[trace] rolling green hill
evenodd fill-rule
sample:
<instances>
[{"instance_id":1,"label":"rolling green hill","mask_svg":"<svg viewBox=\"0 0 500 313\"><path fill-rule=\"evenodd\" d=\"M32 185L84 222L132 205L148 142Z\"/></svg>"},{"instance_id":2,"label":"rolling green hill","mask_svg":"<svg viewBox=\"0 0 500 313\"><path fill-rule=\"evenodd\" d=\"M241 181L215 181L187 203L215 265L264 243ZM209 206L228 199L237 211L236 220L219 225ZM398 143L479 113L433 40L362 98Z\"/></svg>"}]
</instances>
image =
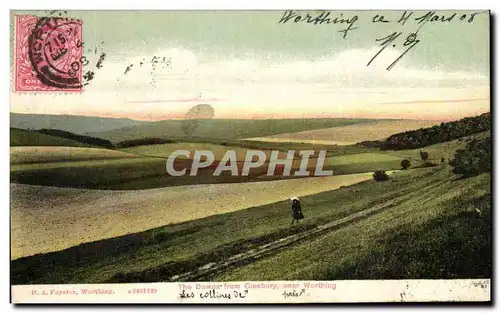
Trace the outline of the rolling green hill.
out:
<instances>
[{"instance_id":1,"label":"rolling green hill","mask_svg":"<svg viewBox=\"0 0 500 313\"><path fill-rule=\"evenodd\" d=\"M79 134L84 134L88 132L105 131L116 128L137 125L147 122L133 120L125 118L109 118L89 116L67 115L32 114L10 113L10 126L15 128L26 129L57 129L71 132Z\"/></svg>"},{"instance_id":2,"label":"rolling green hill","mask_svg":"<svg viewBox=\"0 0 500 313\"><path fill-rule=\"evenodd\" d=\"M26 130L10 127L10 146L14 147L17 146L56 146L79 147L96 147L110 149L114 149L114 147L110 141L102 139L73 133L56 129Z\"/></svg>"},{"instance_id":3,"label":"rolling green hill","mask_svg":"<svg viewBox=\"0 0 500 313\"><path fill-rule=\"evenodd\" d=\"M474 135L411 150L365 150L352 153L335 152L326 162L337 167L337 173L356 173L381 169L398 169L402 158L411 158L412 168L390 174L388 181L378 182L371 180L333 190L301 197L305 219L298 225L290 226L289 201L282 201L164 226L141 232L94 242L89 242L60 251L11 260L12 284L100 283L151 282L194 279L185 273L196 273L196 280L238 281L253 280L330 280L353 279L420 279L491 278L491 172L468 176L455 174L448 162L439 163L441 157L451 157L457 149L463 148L472 138L488 136L490 132L482 132ZM210 171L200 171L201 176L169 177L165 175L165 153L180 143L126 148L130 152L151 154L153 156L102 160L11 165L11 181L29 184L104 189L139 189L197 183L211 176ZM417 168L422 162L419 157L421 149L429 153L429 160L438 165L428 168ZM232 265L204 273L201 268L222 265L231 259L237 259ZM266 249L272 249L250 261L237 258ZM207 179L205 183L223 182ZM351 147L341 147L347 152ZM223 152L225 146L217 146Z\"/></svg>"},{"instance_id":4,"label":"rolling green hill","mask_svg":"<svg viewBox=\"0 0 500 313\"><path fill-rule=\"evenodd\" d=\"M135 190L174 186L204 184L235 183L292 179L303 179L301 177L274 175L266 176L268 162L258 168L252 169L249 176L232 176L227 172L219 176L213 176L215 167L201 168L196 176L185 175L181 176L171 176L167 174L165 167L166 159L159 157L139 156L134 158L125 158L105 159L104 157L97 159L77 161L65 161L24 164L11 164L10 171L11 182L36 185L95 189L118 190ZM396 170L400 168L399 159L383 155L372 162L352 154L352 158L337 165L335 157L327 158L325 169L331 168L335 175L340 175L364 173L376 170ZM182 168L190 168L191 160L183 160L179 159L177 164ZM293 171L297 170L300 160L294 163ZM237 166L240 172L244 162L239 162ZM308 169L313 176L314 169L311 165Z\"/></svg>"},{"instance_id":5,"label":"rolling green hill","mask_svg":"<svg viewBox=\"0 0 500 313\"><path fill-rule=\"evenodd\" d=\"M276 280L391 279L417 279L472 278L491 277L491 233L490 224L491 196L490 173L464 179L451 173L449 166L403 171L392 175L390 180L385 182L366 181L358 184L301 198L306 218L298 225L290 226L289 200L153 229L147 231L85 244L57 252L18 259L11 262L13 284L38 284L128 282L151 282L168 281L177 275L196 270L206 264L223 264L229 257L256 250L269 243L274 244L295 235L299 236L333 221L346 221L315 236L305 236L298 242L272 252L248 263L240 262L231 267L197 279L217 281Z\"/></svg>"},{"instance_id":6,"label":"rolling green hill","mask_svg":"<svg viewBox=\"0 0 500 313\"><path fill-rule=\"evenodd\" d=\"M84 143L69 139L50 135L37 132L14 128L10 127L10 146L60 146L83 147L89 147L89 145Z\"/></svg>"},{"instance_id":7,"label":"rolling green hill","mask_svg":"<svg viewBox=\"0 0 500 313\"><path fill-rule=\"evenodd\" d=\"M148 137L153 137L173 139L197 137L201 138L222 139L230 139L260 137L282 133L286 133L340 126L344 126L371 121L370 119L351 119L336 118L332 119L263 119L257 120L247 119L243 120L239 119L186 120L170 120L155 122L120 128L102 132L88 133L90 135L110 140L113 142Z\"/></svg>"},{"instance_id":8,"label":"rolling green hill","mask_svg":"<svg viewBox=\"0 0 500 313\"><path fill-rule=\"evenodd\" d=\"M311 209L330 206L326 199L334 200L338 209L349 203L352 207L363 206L362 202L371 201L371 205L387 197L391 199L386 208L357 222L353 222L325 234L290 247L270 257L219 273L209 279L217 281L264 280L333 280L356 279L423 279L490 278L492 261L491 230L491 194L490 175L486 174L461 180L451 173L449 167L399 172L400 177L393 177L391 181L382 183L366 182L347 188L353 197L356 193L359 199L344 200L340 191L332 192L328 198L311 197L304 201L311 202ZM328 220L338 219L325 213L324 217Z\"/></svg>"}]
</instances>

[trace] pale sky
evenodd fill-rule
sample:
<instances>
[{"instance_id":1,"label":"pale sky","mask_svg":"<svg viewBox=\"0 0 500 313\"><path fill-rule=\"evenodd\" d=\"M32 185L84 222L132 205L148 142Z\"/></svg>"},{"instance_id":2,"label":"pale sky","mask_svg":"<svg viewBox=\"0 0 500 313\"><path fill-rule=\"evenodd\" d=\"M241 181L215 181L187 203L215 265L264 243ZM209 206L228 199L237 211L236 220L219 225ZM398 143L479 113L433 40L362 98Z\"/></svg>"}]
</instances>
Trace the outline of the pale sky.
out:
<instances>
[{"instance_id":1,"label":"pale sky","mask_svg":"<svg viewBox=\"0 0 500 313\"><path fill-rule=\"evenodd\" d=\"M368 117L434 119L453 119L489 111L489 17L487 13L476 15L471 23L466 22L473 12L459 11L442 11L435 14L447 16L457 13L451 22L428 22L422 27L415 18L424 15L425 11L415 11L403 26L397 23L403 12L393 11L379 12L331 11L331 18L342 15L346 19L359 16L345 39L339 31L349 25L293 23L278 24L284 11L208 11L204 12L140 11L75 11L68 14L82 19L85 45L85 54L91 62L87 68L95 72L94 78L82 93L62 94L11 93L11 111L22 113L70 114L121 117L146 120L181 118L195 104L209 104L213 106L216 118L352 117ZM389 72L385 69L409 47L403 45L408 34L421 27L416 38L420 40ZM379 39L388 36L394 32L402 32L401 36L379 54L370 66L365 65L381 48ZM169 64L152 69L150 61L155 57L169 60ZM101 70L93 67L101 51L107 54ZM383 14L390 23L371 23L375 14ZM125 68L134 65L126 75ZM468 18L459 20L464 13ZM11 16L26 12L13 12Z\"/></svg>"}]
</instances>

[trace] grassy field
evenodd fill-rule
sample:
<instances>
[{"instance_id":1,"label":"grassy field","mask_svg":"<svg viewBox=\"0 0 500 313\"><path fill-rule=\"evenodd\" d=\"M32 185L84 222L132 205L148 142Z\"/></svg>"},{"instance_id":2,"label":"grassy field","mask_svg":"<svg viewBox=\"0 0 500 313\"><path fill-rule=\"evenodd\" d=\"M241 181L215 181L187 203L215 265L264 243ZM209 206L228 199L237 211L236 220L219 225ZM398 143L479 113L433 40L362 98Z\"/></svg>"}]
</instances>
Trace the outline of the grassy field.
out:
<instances>
[{"instance_id":1,"label":"grassy field","mask_svg":"<svg viewBox=\"0 0 500 313\"><path fill-rule=\"evenodd\" d=\"M36 185L97 189L120 190L130 190L145 189L194 184L235 183L255 181L264 181L280 179L300 179L292 176L282 176L283 168L278 167L274 175L267 176L268 162L258 168L250 170L250 176L231 176L229 172L224 172L219 176L213 176L217 163L208 168L200 169L199 174L195 176L188 175L177 177L169 176L165 170L166 158L175 149L188 149L192 151L199 149L208 149L216 153L216 159L220 159L225 152L233 147L209 144L193 143L175 143L168 144L134 147L120 151L100 149L44 148L40 150L25 147L11 148L11 165L10 170L11 182ZM400 158L382 152L354 153L358 151L371 151L367 149L346 148L330 150L324 168L326 170L332 169L335 175L341 175L361 173L382 169L387 170L396 170L400 168ZM246 149L236 147L238 162L237 166L240 174L243 166ZM192 160L186 160L178 159L175 164L176 169L190 168ZM317 160L312 156L307 167L312 177ZM292 165L292 174L300 167L301 159L297 156ZM282 152L279 157L284 158L286 154Z\"/></svg>"},{"instance_id":2,"label":"grassy field","mask_svg":"<svg viewBox=\"0 0 500 313\"><path fill-rule=\"evenodd\" d=\"M192 151L196 149L204 149L208 148L215 153L216 157L220 158L227 150L235 150L240 159L244 159L244 154L248 150L260 150L266 152L274 150L285 152L292 150L296 151L303 150L312 150L316 151L325 150L328 156L332 156L374 152L379 152L379 149L353 145L349 146L342 146L330 144L320 144L293 142L275 142L255 141L235 139L228 140L209 138L196 138L191 138L179 139L174 143L138 146L129 148L123 148L120 150L132 153L165 157L176 147L183 149L187 148Z\"/></svg>"},{"instance_id":3,"label":"grassy field","mask_svg":"<svg viewBox=\"0 0 500 313\"><path fill-rule=\"evenodd\" d=\"M59 146L82 147L89 147L89 145L76 141L65 138L57 137L53 136L32 131L30 131L14 128L10 128L10 146L14 147L15 146Z\"/></svg>"},{"instance_id":4,"label":"grassy field","mask_svg":"<svg viewBox=\"0 0 500 313\"><path fill-rule=\"evenodd\" d=\"M197 176L186 175L177 177L167 175L165 168L165 160L156 158L148 158L136 158L66 162L41 163L12 165L10 175L11 182L36 185L109 190L134 190L158 188L174 186L209 184L255 182L262 181L303 179L303 177L293 177L294 169L291 176L281 176L284 167L278 167L274 175L266 176L268 164L251 170L249 176L232 176L227 171L218 176L213 175L215 167L200 169ZM362 173L377 170L396 170L400 168L399 161L387 161L385 162L378 162L351 164L345 164L331 167L325 166L325 170L332 169L334 175L342 175ZM314 176L314 167L309 167L309 176ZM240 173L244 164L238 162L238 169ZM294 165L296 170L300 162L296 161ZM190 168L190 163L186 163L185 167Z\"/></svg>"},{"instance_id":5,"label":"grassy field","mask_svg":"<svg viewBox=\"0 0 500 313\"><path fill-rule=\"evenodd\" d=\"M104 159L75 161L66 161L26 164L15 164L10 166L10 181L20 183L38 185L81 188L98 189L144 189L171 185L172 182L166 174L165 165L165 160L151 157L138 157L136 158ZM182 184L179 178L178 184Z\"/></svg>"},{"instance_id":6,"label":"grassy field","mask_svg":"<svg viewBox=\"0 0 500 313\"><path fill-rule=\"evenodd\" d=\"M396 133L402 132L439 125L441 121L413 120L376 120L359 124L335 127L294 132L283 133L271 136L252 138L248 139L253 140L275 142L297 142L323 144L352 145L359 142L373 140L382 140Z\"/></svg>"},{"instance_id":7,"label":"grassy field","mask_svg":"<svg viewBox=\"0 0 500 313\"><path fill-rule=\"evenodd\" d=\"M458 179L445 170L439 170L425 179L413 179L414 185L410 188L395 190L409 197L399 204L385 211L364 220L303 244L298 245L269 258L224 273L211 279L218 280L292 280L303 279L307 280L322 279L332 280L341 279L395 279L480 278L491 277L491 196L490 175L484 175L467 179ZM481 211L480 215L476 213L476 209Z\"/></svg>"},{"instance_id":8,"label":"grassy field","mask_svg":"<svg viewBox=\"0 0 500 313\"><path fill-rule=\"evenodd\" d=\"M329 157L328 160L333 166L337 166L351 164L356 164L376 162L397 161L401 161L400 157L390 155L383 153L361 153L357 154L338 156Z\"/></svg>"},{"instance_id":9,"label":"grassy field","mask_svg":"<svg viewBox=\"0 0 500 313\"><path fill-rule=\"evenodd\" d=\"M208 280L279 280L397 278L452 278L491 277L490 222L491 194L490 175L486 174L464 179L452 174L447 165L431 168L402 171L392 175L390 180L385 182L367 181L338 189L301 197L306 218L298 225L290 226L289 200L285 200L241 210L176 224L102 241L85 244L65 250L11 261L13 284L30 283L88 283L111 282L166 281L173 275L194 269L201 265L222 260L230 256L305 230L336 220L390 201L391 205L381 211L328 232L318 237L313 237L249 264L244 264L204 278Z\"/></svg>"},{"instance_id":10,"label":"grassy field","mask_svg":"<svg viewBox=\"0 0 500 313\"><path fill-rule=\"evenodd\" d=\"M370 153L363 153L348 155L336 156L328 157L327 159L325 168L332 168L334 175L341 175L355 171L364 172L372 172L378 170L394 170L401 169L401 162L403 158L385 153L381 152L376 153L372 152Z\"/></svg>"},{"instance_id":11,"label":"grassy field","mask_svg":"<svg viewBox=\"0 0 500 313\"><path fill-rule=\"evenodd\" d=\"M221 160L225 153L229 150L235 151L237 160L242 161L245 159L246 154L249 149L240 147L217 145L219 144L187 142L182 142L178 143L174 143L151 145L147 145L128 148L120 150L138 155L168 158L171 153L177 150L187 150L191 152L191 159L193 156L195 151L207 150L212 152L215 156L215 160ZM279 155L280 159L286 157L286 153L281 152ZM268 149L265 153L269 159L271 152ZM185 158L183 155L178 158Z\"/></svg>"},{"instance_id":12,"label":"grassy field","mask_svg":"<svg viewBox=\"0 0 500 313\"><path fill-rule=\"evenodd\" d=\"M333 144L302 143L300 142L289 142L283 141L277 142L273 142L242 139L231 139L227 140L223 139L207 138L192 137L190 138L179 139L179 142L188 143L198 143L218 145L230 148L240 148L264 150L277 150L281 151L298 150L324 150L328 151L328 155L339 155L360 153L378 151L378 149L370 148L362 146L341 146Z\"/></svg>"},{"instance_id":13,"label":"grassy field","mask_svg":"<svg viewBox=\"0 0 500 313\"><path fill-rule=\"evenodd\" d=\"M173 152L177 150L187 150L191 152L191 158L195 151L206 150L213 152L215 156L215 160L221 160L225 153L229 150L235 150L237 161L245 161L246 152L251 149L229 146L225 146L207 143L171 143L165 144L139 146L120 150L133 154L145 156L161 157L166 158ZM385 169L397 169L403 157L400 157L381 152L351 153L348 149L344 149L344 153L340 153L341 149L326 150L329 157L325 163L327 166L340 167L347 165L360 166L364 163L374 164L378 164ZM395 168L393 166L385 167L381 164L387 164L392 161L395 161L397 165ZM281 151L278 156L281 159L286 158L286 151ZM268 161L271 154L271 150L260 150L265 152ZM293 167L297 169L300 165L300 158L298 163ZM183 155L178 158L185 158Z\"/></svg>"},{"instance_id":14,"label":"grassy field","mask_svg":"<svg viewBox=\"0 0 500 313\"><path fill-rule=\"evenodd\" d=\"M166 174L165 165L166 155L177 149L199 150L203 149L214 151L217 160L229 149L236 149L239 162L238 167L240 169L247 149L210 143L195 143L189 142L135 147L120 151L100 149L61 147L11 147L11 182L52 186L118 190L127 189L145 189L179 185L238 182L262 180L282 179L288 177L267 177L263 176L267 171L267 164L252 171L249 177L234 177L227 175L212 177L214 168L201 169L198 176L171 177ZM328 158L324 169L332 169L335 175L362 173L377 170L394 170L400 168L400 163L403 158L410 158L413 167L421 165L419 152L423 150L429 153L429 160L437 165L443 156L446 162L452 157L455 150L465 146L466 142L474 136L413 150L385 151L347 146L337 146L328 151ZM190 160L179 161L180 166L190 167ZM301 166L298 158L294 163L293 170ZM315 162L312 158L309 169L314 170ZM279 157L285 157L283 152ZM136 157L135 154L144 154Z\"/></svg>"},{"instance_id":15,"label":"grassy field","mask_svg":"<svg viewBox=\"0 0 500 313\"><path fill-rule=\"evenodd\" d=\"M10 147L10 164L17 164L47 163L58 162L65 162L89 160L109 159L126 158L132 158L137 157L136 155L124 152L113 150L97 148L64 147L61 146L25 146L21 147Z\"/></svg>"},{"instance_id":16,"label":"grassy field","mask_svg":"<svg viewBox=\"0 0 500 313\"><path fill-rule=\"evenodd\" d=\"M372 121L374 120L366 119L332 118L334 119L246 119L242 120L234 119L190 120L170 120L155 122L128 127L121 128L103 132L89 133L90 136L94 136L110 140L114 142L125 140L147 137L174 138L187 138L194 137L216 139L231 139L257 137L269 136L281 133L285 133L349 125ZM194 129L193 133L185 134L186 124Z\"/></svg>"},{"instance_id":17,"label":"grassy field","mask_svg":"<svg viewBox=\"0 0 500 313\"><path fill-rule=\"evenodd\" d=\"M141 231L155 227L197 219L216 214L226 213L288 199L292 196L303 196L337 188L372 178L371 173L274 181L245 183L180 186L145 190L118 191L78 189L11 184L11 215L12 257L16 258L37 253L60 250L82 243Z\"/></svg>"}]
</instances>

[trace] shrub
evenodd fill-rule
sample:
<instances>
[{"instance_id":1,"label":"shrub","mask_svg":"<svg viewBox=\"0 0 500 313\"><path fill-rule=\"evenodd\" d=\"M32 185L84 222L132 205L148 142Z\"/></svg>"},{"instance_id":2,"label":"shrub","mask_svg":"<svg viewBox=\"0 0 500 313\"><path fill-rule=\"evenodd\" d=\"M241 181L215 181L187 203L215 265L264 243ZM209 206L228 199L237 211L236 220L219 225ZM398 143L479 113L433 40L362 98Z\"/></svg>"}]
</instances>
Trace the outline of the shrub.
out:
<instances>
[{"instance_id":1,"label":"shrub","mask_svg":"<svg viewBox=\"0 0 500 313\"><path fill-rule=\"evenodd\" d=\"M403 170L405 170L411 167L411 164L410 160L406 159L405 159L401 161L401 166Z\"/></svg>"},{"instance_id":2,"label":"shrub","mask_svg":"<svg viewBox=\"0 0 500 313\"><path fill-rule=\"evenodd\" d=\"M450 162L450 164L453 168L453 173L460 174L467 176L477 175L477 174L491 171L492 156L491 155L491 140L489 136L485 138L472 140L466 145L465 149L459 149L455 152L454 157Z\"/></svg>"},{"instance_id":3,"label":"shrub","mask_svg":"<svg viewBox=\"0 0 500 313\"><path fill-rule=\"evenodd\" d=\"M389 176L387 174L384 170L378 170L373 173L373 179L378 182L382 181L386 181L389 180Z\"/></svg>"},{"instance_id":4,"label":"shrub","mask_svg":"<svg viewBox=\"0 0 500 313\"><path fill-rule=\"evenodd\" d=\"M425 163L425 160L426 162L429 156L428 152L422 151L420 151L420 156L423 162L424 161Z\"/></svg>"}]
</instances>

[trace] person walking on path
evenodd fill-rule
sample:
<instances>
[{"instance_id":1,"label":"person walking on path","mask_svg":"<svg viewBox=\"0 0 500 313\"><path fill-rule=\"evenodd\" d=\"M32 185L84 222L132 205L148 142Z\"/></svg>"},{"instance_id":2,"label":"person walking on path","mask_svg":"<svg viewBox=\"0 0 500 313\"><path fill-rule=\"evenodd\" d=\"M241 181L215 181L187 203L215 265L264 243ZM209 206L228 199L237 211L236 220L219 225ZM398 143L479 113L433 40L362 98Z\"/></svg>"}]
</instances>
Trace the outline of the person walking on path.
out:
<instances>
[{"instance_id":1,"label":"person walking on path","mask_svg":"<svg viewBox=\"0 0 500 313\"><path fill-rule=\"evenodd\" d=\"M299 220L304 218L304 217L299 199L296 197L295 197L291 199L292 203L292 218L293 216L292 222L292 226L295 221L297 221L298 224L299 222Z\"/></svg>"}]
</instances>

